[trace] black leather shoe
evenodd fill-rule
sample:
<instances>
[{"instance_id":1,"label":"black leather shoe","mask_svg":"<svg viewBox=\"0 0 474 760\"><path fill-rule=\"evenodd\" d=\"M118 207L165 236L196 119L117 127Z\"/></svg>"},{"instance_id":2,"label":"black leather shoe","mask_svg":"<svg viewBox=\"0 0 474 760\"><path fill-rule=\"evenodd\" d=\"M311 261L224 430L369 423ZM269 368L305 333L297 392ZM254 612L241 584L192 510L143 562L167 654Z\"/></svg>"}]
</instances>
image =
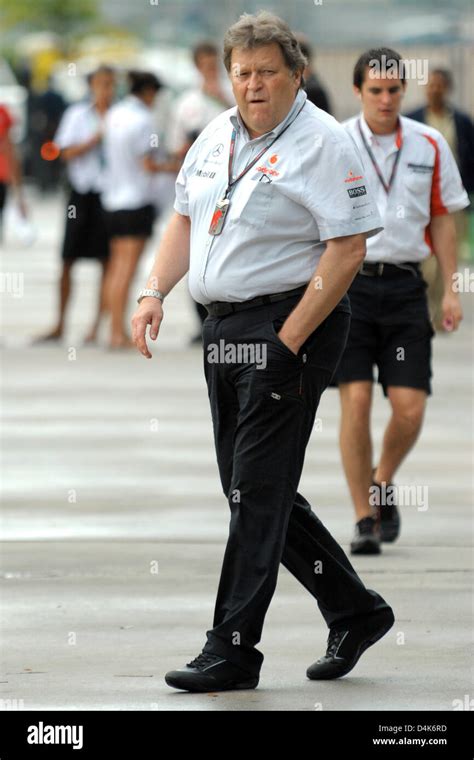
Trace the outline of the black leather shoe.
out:
<instances>
[{"instance_id":1,"label":"black leather shoe","mask_svg":"<svg viewBox=\"0 0 474 760\"><path fill-rule=\"evenodd\" d=\"M385 488L382 488L382 484L374 480L372 483L373 488L378 490L374 492L376 500L376 507L379 512L381 541L390 543L395 541L399 537L401 523L401 519L395 499L394 492L395 486L391 483L385 483Z\"/></svg>"},{"instance_id":2,"label":"black leather shoe","mask_svg":"<svg viewBox=\"0 0 474 760\"><path fill-rule=\"evenodd\" d=\"M190 662L186 664L185 668L168 672L165 676L166 683L172 687L192 692L205 692L244 689L251 689L257 687L259 680L259 676L254 676L238 667L220 656L210 653L203 652Z\"/></svg>"},{"instance_id":3,"label":"black leather shoe","mask_svg":"<svg viewBox=\"0 0 474 760\"><path fill-rule=\"evenodd\" d=\"M370 615L344 629L330 629L326 655L320 658L307 669L306 674L310 680L326 680L342 677L352 670L365 650L385 635L394 623L394 616L391 608L370 614Z\"/></svg>"},{"instance_id":4,"label":"black leather shoe","mask_svg":"<svg viewBox=\"0 0 474 760\"><path fill-rule=\"evenodd\" d=\"M350 547L351 554L381 554L381 536L379 522L375 517L368 516L360 520L356 523L354 536L351 542Z\"/></svg>"}]
</instances>

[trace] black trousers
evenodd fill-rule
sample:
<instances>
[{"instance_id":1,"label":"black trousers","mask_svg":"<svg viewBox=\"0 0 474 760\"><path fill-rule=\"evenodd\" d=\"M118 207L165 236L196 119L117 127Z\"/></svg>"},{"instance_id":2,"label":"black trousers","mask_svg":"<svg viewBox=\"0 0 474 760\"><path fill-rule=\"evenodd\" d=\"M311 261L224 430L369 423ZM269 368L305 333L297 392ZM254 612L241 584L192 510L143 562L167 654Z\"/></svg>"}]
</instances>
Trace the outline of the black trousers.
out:
<instances>
[{"instance_id":1,"label":"black trousers","mask_svg":"<svg viewBox=\"0 0 474 760\"><path fill-rule=\"evenodd\" d=\"M351 314L336 308L310 336L296 356L275 334L301 297L296 297L220 317L208 316L203 325L204 368L208 387L218 464L222 486L230 507L229 537L225 551L216 602L212 629L208 630L203 651L218 654L253 674L259 674L264 655L254 647L260 641L265 616L276 586L280 562L298 579L314 598L328 626L343 626L348 620L388 606L381 596L365 587L342 549L322 524L298 489L305 453L321 394L329 383L346 343Z\"/></svg>"}]
</instances>

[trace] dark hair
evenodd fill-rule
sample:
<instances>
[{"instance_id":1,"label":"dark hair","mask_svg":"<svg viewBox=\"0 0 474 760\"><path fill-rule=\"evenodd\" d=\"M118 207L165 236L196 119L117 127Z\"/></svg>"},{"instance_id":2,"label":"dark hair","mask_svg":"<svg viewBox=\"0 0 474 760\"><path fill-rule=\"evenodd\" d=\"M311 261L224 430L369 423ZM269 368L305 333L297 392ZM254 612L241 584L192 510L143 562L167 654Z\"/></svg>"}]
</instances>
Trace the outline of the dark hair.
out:
<instances>
[{"instance_id":1,"label":"dark hair","mask_svg":"<svg viewBox=\"0 0 474 760\"><path fill-rule=\"evenodd\" d=\"M443 77L448 88L450 91L453 87L453 77L451 71L447 69L441 68L435 68L430 72L431 76L438 75Z\"/></svg>"},{"instance_id":2,"label":"dark hair","mask_svg":"<svg viewBox=\"0 0 474 760\"><path fill-rule=\"evenodd\" d=\"M381 47L367 50L359 58L354 66L353 75L353 85L360 89L365 79L367 68L377 65L383 71L391 68L392 62L396 62L399 69L400 79L404 84L406 80L403 61L399 53L388 47Z\"/></svg>"},{"instance_id":3,"label":"dark hair","mask_svg":"<svg viewBox=\"0 0 474 760\"><path fill-rule=\"evenodd\" d=\"M87 81L88 85L91 85L92 81L96 75L104 74L107 75L115 76L116 73L114 68L110 66L105 64L101 64L95 69L87 74Z\"/></svg>"},{"instance_id":4,"label":"dark hair","mask_svg":"<svg viewBox=\"0 0 474 760\"><path fill-rule=\"evenodd\" d=\"M129 90L131 94L140 95L144 90L151 89L159 91L163 86L160 80L151 72L133 70L128 72L127 76L129 84Z\"/></svg>"},{"instance_id":5,"label":"dark hair","mask_svg":"<svg viewBox=\"0 0 474 760\"><path fill-rule=\"evenodd\" d=\"M220 52L218 47L212 42L208 41L203 41L194 46L192 54L195 65L197 65L199 57L202 55L208 55L219 56Z\"/></svg>"}]
</instances>

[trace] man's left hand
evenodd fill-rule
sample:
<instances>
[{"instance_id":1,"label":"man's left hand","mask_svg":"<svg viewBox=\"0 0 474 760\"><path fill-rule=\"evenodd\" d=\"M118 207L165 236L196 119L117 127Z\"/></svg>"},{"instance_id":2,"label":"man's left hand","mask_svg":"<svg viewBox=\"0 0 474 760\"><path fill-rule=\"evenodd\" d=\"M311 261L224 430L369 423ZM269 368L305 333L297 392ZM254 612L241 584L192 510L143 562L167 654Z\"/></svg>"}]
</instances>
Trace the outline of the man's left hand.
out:
<instances>
[{"instance_id":1,"label":"man's left hand","mask_svg":"<svg viewBox=\"0 0 474 760\"><path fill-rule=\"evenodd\" d=\"M442 302L442 321L444 329L448 331L453 331L457 329L463 317L462 309L459 296L458 294L448 291L444 296Z\"/></svg>"}]
</instances>

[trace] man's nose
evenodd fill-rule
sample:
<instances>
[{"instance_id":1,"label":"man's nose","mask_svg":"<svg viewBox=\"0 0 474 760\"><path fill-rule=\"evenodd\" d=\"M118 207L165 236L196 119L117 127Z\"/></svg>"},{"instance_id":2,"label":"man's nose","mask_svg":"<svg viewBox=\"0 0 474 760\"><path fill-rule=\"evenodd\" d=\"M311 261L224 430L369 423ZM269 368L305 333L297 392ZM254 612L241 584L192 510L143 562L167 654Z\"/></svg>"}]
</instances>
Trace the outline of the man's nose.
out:
<instances>
[{"instance_id":1,"label":"man's nose","mask_svg":"<svg viewBox=\"0 0 474 760\"><path fill-rule=\"evenodd\" d=\"M254 71L253 71L250 76L249 80L248 81L248 89L251 90L257 90L261 87L262 83L261 76L258 72Z\"/></svg>"}]
</instances>

